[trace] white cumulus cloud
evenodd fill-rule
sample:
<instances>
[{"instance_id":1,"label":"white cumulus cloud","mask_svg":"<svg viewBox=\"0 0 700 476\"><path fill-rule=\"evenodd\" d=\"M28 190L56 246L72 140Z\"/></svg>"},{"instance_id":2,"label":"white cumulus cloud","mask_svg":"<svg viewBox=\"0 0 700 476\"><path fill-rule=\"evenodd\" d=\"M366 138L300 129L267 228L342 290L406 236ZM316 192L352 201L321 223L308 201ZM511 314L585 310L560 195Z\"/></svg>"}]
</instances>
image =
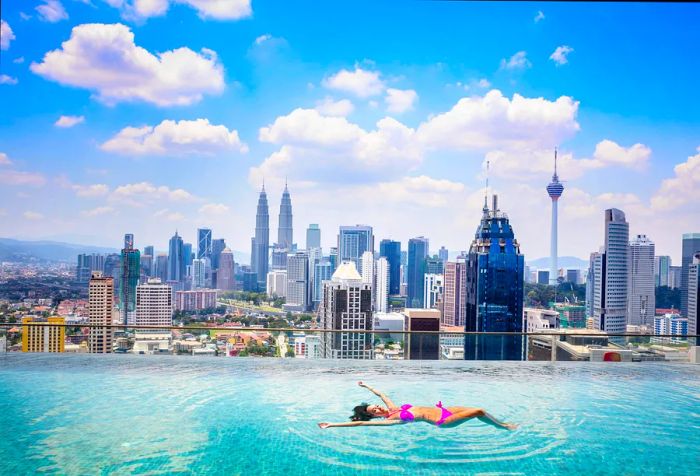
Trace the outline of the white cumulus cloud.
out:
<instances>
[{"instance_id":1,"label":"white cumulus cloud","mask_svg":"<svg viewBox=\"0 0 700 476\"><path fill-rule=\"evenodd\" d=\"M112 192L109 199L117 203L125 203L132 206L140 207L163 201L180 202L193 202L199 199L184 189L172 189L165 185L156 186L149 182L140 182L119 186Z\"/></svg>"},{"instance_id":2,"label":"white cumulus cloud","mask_svg":"<svg viewBox=\"0 0 700 476\"><path fill-rule=\"evenodd\" d=\"M135 155L210 155L218 152L233 151L244 153L248 151L247 145L241 142L237 130L229 130L225 126L209 124L208 119L183 120L182 121L165 120L156 126L126 127L105 143L101 145L102 150L115 153Z\"/></svg>"},{"instance_id":3,"label":"white cumulus cloud","mask_svg":"<svg viewBox=\"0 0 700 476\"><path fill-rule=\"evenodd\" d=\"M134 35L128 27L122 24L84 24L73 27L70 39L62 43L61 48L48 52L40 63L31 63L30 70L46 78L66 85L84 88L96 92L98 99L108 104L112 104L124 101L145 101L161 106L186 105L200 101L204 94L217 94L224 90L223 68L213 50L203 49L200 54L183 47L161 53L153 54L134 43Z\"/></svg>"},{"instance_id":4,"label":"white cumulus cloud","mask_svg":"<svg viewBox=\"0 0 700 476\"><path fill-rule=\"evenodd\" d=\"M68 15L65 9L59 0L43 0L44 3L34 8L38 12L41 19L48 22L53 23L68 19Z\"/></svg>"},{"instance_id":5,"label":"white cumulus cloud","mask_svg":"<svg viewBox=\"0 0 700 476\"><path fill-rule=\"evenodd\" d=\"M81 211L81 215L85 217L94 217L109 214L114 211L114 207L105 206L102 206L87 210Z\"/></svg>"},{"instance_id":6,"label":"white cumulus cloud","mask_svg":"<svg viewBox=\"0 0 700 476\"><path fill-rule=\"evenodd\" d=\"M162 209L155 212L153 216L157 218L163 218L169 221L175 222L184 220L184 215L179 212L173 212L166 208L167 209Z\"/></svg>"},{"instance_id":7,"label":"white cumulus cloud","mask_svg":"<svg viewBox=\"0 0 700 476\"><path fill-rule=\"evenodd\" d=\"M219 203L208 203L200 207L198 211L201 214L213 216L220 216L229 213L229 207L223 204Z\"/></svg>"},{"instance_id":8,"label":"white cumulus cloud","mask_svg":"<svg viewBox=\"0 0 700 476\"><path fill-rule=\"evenodd\" d=\"M575 50L568 45L563 45L557 47L553 53L551 54L549 58L554 61L558 65L563 65L568 63L568 55Z\"/></svg>"},{"instance_id":9,"label":"white cumulus cloud","mask_svg":"<svg viewBox=\"0 0 700 476\"><path fill-rule=\"evenodd\" d=\"M546 18L543 12L542 11L538 11L535 16L534 18L534 22L536 23Z\"/></svg>"},{"instance_id":10,"label":"white cumulus cloud","mask_svg":"<svg viewBox=\"0 0 700 476\"><path fill-rule=\"evenodd\" d=\"M54 124L55 126L63 128L69 128L84 122L84 116L71 116L61 115L58 120Z\"/></svg>"},{"instance_id":11,"label":"white cumulus cloud","mask_svg":"<svg viewBox=\"0 0 700 476\"><path fill-rule=\"evenodd\" d=\"M369 71L356 66L354 71L344 69L329 77L324 79L322 84L326 88L350 93L361 98L365 98L381 94L385 88L385 84L380 78L381 74L377 71Z\"/></svg>"},{"instance_id":12,"label":"white cumulus cloud","mask_svg":"<svg viewBox=\"0 0 700 476\"><path fill-rule=\"evenodd\" d=\"M675 166L674 169L674 177L663 180L659 189L653 196L651 200L652 208L656 210L667 210L680 207L688 204L692 204L696 221L700 210L699 203L700 205L700 147L697 147L697 154L688 157L686 161Z\"/></svg>"},{"instance_id":13,"label":"white cumulus cloud","mask_svg":"<svg viewBox=\"0 0 700 476\"><path fill-rule=\"evenodd\" d=\"M246 18L252 15L251 0L103 0L111 6L120 9L123 18L131 20L145 19L165 15L172 4L180 4L188 6L196 10L200 18L206 19L209 18L219 20L234 20Z\"/></svg>"},{"instance_id":14,"label":"white cumulus cloud","mask_svg":"<svg viewBox=\"0 0 700 476\"><path fill-rule=\"evenodd\" d=\"M387 105L387 112L400 113L413 109L413 105L418 100L418 95L415 90L410 89L406 90L395 89L390 87L386 91L388 95L384 98Z\"/></svg>"},{"instance_id":15,"label":"white cumulus cloud","mask_svg":"<svg viewBox=\"0 0 700 476\"><path fill-rule=\"evenodd\" d=\"M15 78L4 74L0 74L0 84L15 85L18 83L18 80Z\"/></svg>"},{"instance_id":16,"label":"white cumulus cloud","mask_svg":"<svg viewBox=\"0 0 700 476\"><path fill-rule=\"evenodd\" d=\"M329 97L327 97L322 100L317 102L315 109L322 114L328 116L334 116L345 117L352 113L354 109L353 103L349 99L344 99L336 101Z\"/></svg>"},{"instance_id":17,"label":"white cumulus cloud","mask_svg":"<svg viewBox=\"0 0 700 476\"><path fill-rule=\"evenodd\" d=\"M75 191L77 196L84 197L95 197L104 196L109 193L109 187L104 184L100 184L82 185L74 184L69 187Z\"/></svg>"},{"instance_id":18,"label":"white cumulus cloud","mask_svg":"<svg viewBox=\"0 0 700 476\"><path fill-rule=\"evenodd\" d=\"M9 49L11 41L16 38L9 24L4 20L0 20L0 50L5 50Z\"/></svg>"},{"instance_id":19,"label":"white cumulus cloud","mask_svg":"<svg viewBox=\"0 0 700 476\"><path fill-rule=\"evenodd\" d=\"M511 70L520 70L529 68L533 65L531 63L527 58L525 51L519 51L512 56L508 59L502 59L500 65L500 69Z\"/></svg>"}]
</instances>

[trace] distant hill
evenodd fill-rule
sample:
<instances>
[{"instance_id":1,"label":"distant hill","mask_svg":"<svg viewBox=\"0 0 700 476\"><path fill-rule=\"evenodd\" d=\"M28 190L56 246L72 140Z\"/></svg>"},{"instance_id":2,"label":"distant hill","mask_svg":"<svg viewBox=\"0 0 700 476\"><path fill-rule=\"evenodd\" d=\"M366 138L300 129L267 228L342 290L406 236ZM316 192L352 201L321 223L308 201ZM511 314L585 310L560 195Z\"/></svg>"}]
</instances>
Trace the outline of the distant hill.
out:
<instances>
[{"instance_id":1,"label":"distant hill","mask_svg":"<svg viewBox=\"0 0 700 476\"><path fill-rule=\"evenodd\" d=\"M588 261L576 257L568 256L558 257L558 264L559 268L572 269L586 269L589 265ZM543 269L549 269L549 257L543 257L533 260L528 260L526 264L532 268Z\"/></svg>"},{"instance_id":2,"label":"distant hill","mask_svg":"<svg viewBox=\"0 0 700 476\"><path fill-rule=\"evenodd\" d=\"M27 241L4 238L0 238L0 260L5 261L11 261L40 260L62 262L73 262L77 259L77 255L83 253L115 253L120 251L112 248L100 247L89 245L74 244L52 241Z\"/></svg>"}]
</instances>

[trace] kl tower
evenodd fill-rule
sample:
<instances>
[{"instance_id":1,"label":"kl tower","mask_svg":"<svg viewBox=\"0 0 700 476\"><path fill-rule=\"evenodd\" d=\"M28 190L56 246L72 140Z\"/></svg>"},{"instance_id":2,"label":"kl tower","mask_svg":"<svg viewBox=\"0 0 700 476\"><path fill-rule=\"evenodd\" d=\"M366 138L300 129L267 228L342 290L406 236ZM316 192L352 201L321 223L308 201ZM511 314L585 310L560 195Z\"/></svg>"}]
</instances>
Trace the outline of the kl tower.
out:
<instances>
[{"instance_id":1,"label":"kl tower","mask_svg":"<svg viewBox=\"0 0 700 476\"><path fill-rule=\"evenodd\" d=\"M560 182L557 173L557 151L555 147L554 164L554 172L551 183L546 187L548 194L552 201L551 226L550 251L550 260L549 283L555 285L557 284L558 272L557 242L558 230L558 200L561 196L564 190L563 186Z\"/></svg>"}]
</instances>

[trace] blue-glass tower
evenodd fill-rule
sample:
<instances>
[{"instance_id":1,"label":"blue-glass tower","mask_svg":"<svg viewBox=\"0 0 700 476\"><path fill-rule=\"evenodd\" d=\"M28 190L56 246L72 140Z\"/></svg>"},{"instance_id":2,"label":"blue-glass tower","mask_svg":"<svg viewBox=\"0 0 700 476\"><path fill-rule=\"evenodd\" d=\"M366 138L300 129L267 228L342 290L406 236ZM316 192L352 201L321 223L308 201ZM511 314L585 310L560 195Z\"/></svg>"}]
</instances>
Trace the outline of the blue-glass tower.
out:
<instances>
[{"instance_id":1,"label":"blue-glass tower","mask_svg":"<svg viewBox=\"0 0 700 476\"><path fill-rule=\"evenodd\" d=\"M285 188L282 195L279 214L278 237L277 245L281 248L291 250L293 245L293 217L291 199L287 185L285 182Z\"/></svg>"},{"instance_id":2,"label":"blue-glass tower","mask_svg":"<svg viewBox=\"0 0 700 476\"><path fill-rule=\"evenodd\" d=\"M122 324L126 325L131 321L131 317L136 308L136 286L138 285L140 276L140 254L139 250L134 248L134 241L133 234L126 234L124 238L124 247L121 251L121 255L119 279L119 301Z\"/></svg>"},{"instance_id":3,"label":"blue-glass tower","mask_svg":"<svg viewBox=\"0 0 700 476\"><path fill-rule=\"evenodd\" d=\"M385 239L380 242L380 256L386 257L389 267L389 295L399 295L401 291L401 242Z\"/></svg>"},{"instance_id":4,"label":"blue-glass tower","mask_svg":"<svg viewBox=\"0 0 700 476\"><path fill-rule=\"evenodd\" d=\"M424 292L424 280L426 260L428 254L429 242L427 238L423 237L409 239L408 246L407 279L407 296L406 307L419 308L423 308Z\"/></svg>"},{"instance_id":5,"label":"blue-glass tower","mask_svg":"<svg viewBox=\"0 0 700 476\"><path fill-rule=\"evenodd\" d=\"M497 198L494 194L492 211L484 204L483 215L468 254L466 262L466 299L465 332L523 332L523 286L525 262L507 216L498 209ZM523 335L495 336L465 335L465 360L525 360L525 341Z\"/></svg>"},{"instance_id":6,"label":"blue-glass tower","mask_svg":"<svg viewBox=\"0 0 700 476\"><path fill-rule=\"evenodd\" d=\"M175 235L169 240L168 267L167 275L168 281L175 282L181 282L185 280L186 274L186 265L184 251L184 244L182 239L176 231Z\"/></svg>"},{"instance_id":7,"label":"blue-glass tower","mask_svg":"<svg viewBox=\"0 0 700 476\"><path fill-rule=\"evenodd\" d=\"M252 242L251 270L257 274L257 290L264 290L266 287L267 274L269 269L269 210L266 192L263 184L259 197L256 213L256 222L255 235Z\"/></svg>"}]
</instances>

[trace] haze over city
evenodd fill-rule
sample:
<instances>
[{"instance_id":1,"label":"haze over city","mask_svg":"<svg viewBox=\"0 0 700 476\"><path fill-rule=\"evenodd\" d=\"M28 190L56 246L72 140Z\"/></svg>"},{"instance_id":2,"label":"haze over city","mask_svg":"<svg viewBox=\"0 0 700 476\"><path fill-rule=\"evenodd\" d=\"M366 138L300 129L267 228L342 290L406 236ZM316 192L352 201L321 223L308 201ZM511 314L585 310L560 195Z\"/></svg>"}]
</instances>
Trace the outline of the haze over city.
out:
<instances>
[{"instance_id":1,"label":"haze over city","mask_svg":"<svg viewBox=\"0 0 700 476\"><path fill-rule=\"evenodd\" d=\"M235 2L240 8L225 10L195 2L57 2L3 1L0 137L0 236L27 239L49 239L118 247L125 232L134 233L138 245L154 244L162 251L176 228L191 243L197 227L211 227L234 250L249 250L258 192L264 180L273 211L287 180L294 201L294 234L301 237L309 223L320 224L324 248L335 245L338 225L364 223L374 226L375 235L405 241L412 236L429 236L432 252L442 245L453 251L467 249L479 220L484 193L485 163L489 160L492 191L498 194L528 259L549 256L550 201L544 188L552 176L554 147L559 148L559 176L566 188L559 204L559 255L585 258L601 245L603 209L615 207L625 210L632 235L644 233L656 242L656 252L680 260L680 236L700 226L700 144L697 82L700 31L678 26L698 5L534 4L491 5L454 2L412 2L407 9L392 3L361 2L350 9L337 5Z\"/></svg>"}]
</instances>

